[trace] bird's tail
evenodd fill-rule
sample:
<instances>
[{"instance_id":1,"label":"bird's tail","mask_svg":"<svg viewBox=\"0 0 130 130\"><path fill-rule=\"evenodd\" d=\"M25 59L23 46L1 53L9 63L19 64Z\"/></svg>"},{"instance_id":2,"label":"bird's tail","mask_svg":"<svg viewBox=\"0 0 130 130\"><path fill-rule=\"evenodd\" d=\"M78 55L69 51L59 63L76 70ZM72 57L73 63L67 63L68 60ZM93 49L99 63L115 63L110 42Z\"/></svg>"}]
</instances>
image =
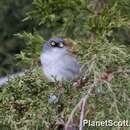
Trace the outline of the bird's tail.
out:
<instances>
[{"instance_id":1,"label":"bird's tail","mask_svg":"<svg viewBox=\"0 0 130 130\"><path fill-rule=\"evenodd\" d=\"M9 80L13 80L14 79L18 76L22 76L26 73L24 72L18 72L18 73L10 75L3 77L0 78L0 87L6 84L6 82L7 84Z\"/></svg>"}]
</instances>

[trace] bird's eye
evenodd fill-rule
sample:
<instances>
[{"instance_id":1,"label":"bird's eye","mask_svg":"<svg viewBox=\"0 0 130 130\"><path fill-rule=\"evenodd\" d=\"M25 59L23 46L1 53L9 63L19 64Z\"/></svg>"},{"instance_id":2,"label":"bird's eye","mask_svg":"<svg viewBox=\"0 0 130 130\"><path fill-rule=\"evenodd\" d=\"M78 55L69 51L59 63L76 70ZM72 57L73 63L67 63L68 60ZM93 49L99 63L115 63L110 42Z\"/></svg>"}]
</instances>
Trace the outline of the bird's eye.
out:
<instances>
[{"instance_id":1,"label":"bird's eye","mask_svg":"<svg viewBox=\"0 0 130 130\"><path fill-rule=\"evenodd\" d=\"M57 44L55 42L51 42L51 45L54 46Z\"/></svg>"},{"instance_id":2,"label":"bird's eye","mask_svg":"<svg viewBox=\"0 0 130 130\"><path fill-rule=\"evenodd\" d=\"M59 47L62 47L60 48L64 47L64 43L62 42L60 42L59 45Z\"/></svg>"}]
</instances>

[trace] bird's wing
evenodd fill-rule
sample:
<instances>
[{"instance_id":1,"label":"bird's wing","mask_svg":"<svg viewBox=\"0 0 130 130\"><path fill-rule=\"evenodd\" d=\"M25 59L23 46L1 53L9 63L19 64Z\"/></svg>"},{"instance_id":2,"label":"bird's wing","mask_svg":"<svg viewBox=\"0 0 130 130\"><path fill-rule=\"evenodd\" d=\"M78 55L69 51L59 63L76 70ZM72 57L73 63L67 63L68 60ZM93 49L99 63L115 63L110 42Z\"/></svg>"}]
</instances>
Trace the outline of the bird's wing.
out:
<instances>
[{"instance_id":1,"label":"bird's wing","mask_svg":"<svg viewBox=\"0 0 130 130\"><path fill-rule=\"evenodd\" d=\"M69 72L73 74L74 75L79 75L80 73L80 65L77 60L73 57L69 55L65 55L63 59L64 63L64 68L65 66L64 70Z\"/></svg>"}]
</instances>

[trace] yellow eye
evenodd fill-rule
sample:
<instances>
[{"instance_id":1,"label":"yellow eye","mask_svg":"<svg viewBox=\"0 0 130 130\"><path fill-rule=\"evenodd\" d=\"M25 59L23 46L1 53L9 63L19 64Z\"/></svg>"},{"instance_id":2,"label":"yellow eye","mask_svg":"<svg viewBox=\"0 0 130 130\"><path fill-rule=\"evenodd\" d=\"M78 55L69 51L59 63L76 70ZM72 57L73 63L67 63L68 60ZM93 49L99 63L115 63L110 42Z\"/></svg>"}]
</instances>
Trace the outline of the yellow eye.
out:
<instances>
[{"instance_id":1,"label":"yellow eye","mask_svg":"<svg viewBox=\"0 0 130 130\"><path fill-rule=\"evenodd\" d=\"M51 45L54 46L57 44L55 42L51 42Z\"/></svg>"},{"instance_id":2,"label":"yellow eye","mask_svg":"<svg viewBox=\"0 0 130 130\"><path fill-rule=\"evenodd\" d=\"M59 43L59 47L64 47L64 45L61 41L61 43Z\"/></svg>"}]
</instances>

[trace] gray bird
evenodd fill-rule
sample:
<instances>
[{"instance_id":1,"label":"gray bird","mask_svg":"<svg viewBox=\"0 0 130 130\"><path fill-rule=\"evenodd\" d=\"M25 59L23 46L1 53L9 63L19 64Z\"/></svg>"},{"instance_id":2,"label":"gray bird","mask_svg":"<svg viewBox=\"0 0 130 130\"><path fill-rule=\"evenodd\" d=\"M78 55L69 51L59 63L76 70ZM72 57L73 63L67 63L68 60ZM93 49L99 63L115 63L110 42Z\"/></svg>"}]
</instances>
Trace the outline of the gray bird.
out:
<instances>
[{"instance_id":1,"label":"gray bird","mask_svg":"<svg viewBox=\"0 0 130 130\"><path fill-rule=\"evenodd\" d=\"M73 48L71 44L73 42L71 41L66 39L58 38L54 38L50 39L44 44L42 52L41 57L40 56L43 71L45 76L46 76L48 80L53 82L57 81L70 80L74 80L78 78L80 74L80 66L78 62L74 56L72 52Z\"/></svg>"}]
</instances>

